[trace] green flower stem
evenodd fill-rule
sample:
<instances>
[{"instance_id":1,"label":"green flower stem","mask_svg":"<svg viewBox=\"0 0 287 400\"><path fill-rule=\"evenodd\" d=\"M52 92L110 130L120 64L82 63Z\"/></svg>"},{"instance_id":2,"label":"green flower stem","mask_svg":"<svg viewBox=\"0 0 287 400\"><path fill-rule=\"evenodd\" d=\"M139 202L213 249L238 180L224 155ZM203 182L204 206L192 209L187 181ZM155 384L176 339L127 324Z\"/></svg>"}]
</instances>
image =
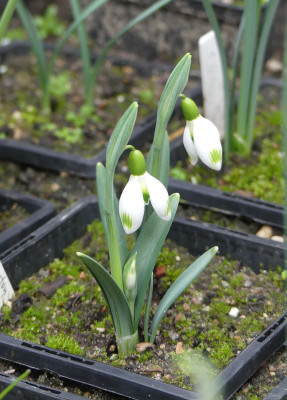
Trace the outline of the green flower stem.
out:
<instances>
[{"instance_id":1,"label":"green flower stem","mask_svg":"<svg viewBox=\"0 0 287 400\"><path fill-rule=\"evenodd\" d=\"M109 203L111 210L106 208L106 216L107 224L109 235L109 252L110 256L111 274L114 279L117 283L119 287L123 290L122 268L121 263L119 247L118 243L117 230L115 215L113 203L113 200L107 203ZM107 189L107 199L111 198L113 199L113 193Z\"/></svg>"},{"instance_id":2,"label":"green flower stem","mask_svg":"<svg viewBox=\"0 0 287 400\"><path fill-rule=\"evenodd\" d=\"M14 12L16 5L18 0L9 0L7 5L6 6L3 14L0 21L0 40L2 39L6 31L8 25Z\"/></svg>"},{"instance_id":3,"label":"green flower stem","mask_svg":"<svg viewBox=\"0 0 287 400\"><path fill-rule=\"evenodd\" d=\"M131 335L123 337L119 337L117 336L116 338L118 349L119 354L126 355L127 355L134 351L136 347L136 345L139 341L138 331L136 329L136 332Z\"/></svg>"}]
</instances>

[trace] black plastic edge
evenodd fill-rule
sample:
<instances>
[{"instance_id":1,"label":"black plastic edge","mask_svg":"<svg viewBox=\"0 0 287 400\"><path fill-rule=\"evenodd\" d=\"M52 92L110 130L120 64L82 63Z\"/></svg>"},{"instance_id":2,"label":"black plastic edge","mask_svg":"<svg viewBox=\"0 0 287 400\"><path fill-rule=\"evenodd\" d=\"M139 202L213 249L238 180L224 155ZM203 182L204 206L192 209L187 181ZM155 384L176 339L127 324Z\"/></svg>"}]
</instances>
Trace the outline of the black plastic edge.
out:
<instances>
[{"instance_id":1,"label":"black plastic edge","mask_svg":"<svg viewBox=\"0 0 287 400\"><path fill-rule=\"evenodd\" d=\"M5 400L82 400L83 397L70 393L62 391L34 383L23 380L24 381L19 382L16 387L15 387L5 396ZM0 373L0 393L15 380L15 378L3 373Z\"/></svg>"},{"instance_id":2,"label":"black plastic edge","mask_svg":"<svg viewBox=\"0 0 287 400\"><path fill-rule=\"evenodd\" d=\"M229 399L242 385L238 379L239 375L241 380L246 382L258 369L264 362L282 346L286 339L287 325L287 311L278 318L243 350L216 378L215 389L216 387L219 393L224 393L224 399ZM253 357L249 357L251 353Z\"/></svg>"},{"instance_id":3,"label":"black plastic edge","mask_svg":"<svg viewBox=\"0 0 287 400\"><path fill-rule=\"evenodd\" d=\"M185 247L195 255L200 255L208 248L215 246L219 246L219 254L223 256L227 256L234 260L238 260L252 268L256 272L263 268L266 269L275 269L279 266L284 267L284 243L273 241L255 236L250 234L244 233L210 224L198 221L194 221L183 217L175 217L172 227L169 233L169 238L173 239L179 244Z\"/></svg>"},{"instance_id":4,"label":"black plastic edge","mask_svg":"<svg viewBox=\"0 0 287 400\"><path fill-rule=\"evenodd\" d=\"M287 398L287 376L286 378L282 380L280 384L269 393L264 399L265 400L286 400Z\"/></svg>"},{"instance_id":5,"label":"black plastic edge","mask_svg":"<svg viewBox=\"0 0 287 400\"><path fill-rule=\"evenodd\" d=\"M16 203L23 207L30 214L13 226L0 233L0 259L2 259L2 253L21 240L51 218L56 214L56 206L48 200L36 198L32 196L6 190L0 189L0 205L10 206L14 203Z\"/></svg>"},{"instance_id":6,"label":"black plastic edge","mask_svg":"<svg viewBox=\"0 0 287 400\"><path fill-rule=\"evenodd\" d=\"M108 365L52 349L32 343L13 338L0 333L0 350L1 358L35 369L49 371L80 384L85 384L109 392L137 400L154 399L177 400L200 399L199 394L189 391ZM275 351L279 349L286 339L285 333L287 324L286 312L284 313L237 356L214 380L214 393L223 395L224 400L229 399Z\"/></svg>"},{"instance_id":7,"label":"black plastic edge","mask_svg":"<svg viewBox=\"0 0 287 400\"><path fill-rule=\"evenodd\" d=\"M282 229L284 228L284 223L283 219L284 213L284 207L277 204L268 202L258 199L222 191L218 189L212 188L202 185L174 179L169 179L169 192L178 192L183 200L188 204L198 207L202 207L213 208L215 211L219 210L239 217L245 217L253 221L263 224L267 224Z\"/></svg>"},{"instance_id":8,"label":"black plastic edge","mask_svg":"<svg viewBox=\"0 0 287 400\"><path fill-rule=\"evenodd\" d=\"M62 256L65 248L76 239L80 237L86 230L87 225L95 218L99 217L97 202L96 196L87 196L77 202L57 215L12 247L2 254L2 262L13 287L17 286L19 282L27 276L39 270L41 267L46 265L55 258Z\"/></svg>"},{"instance_id":9,"label":"black plastic edge","mask_svg":"<svg viewBox=\"0 0 287 400\"><path fill-rule=\"evenodd\" d=\"M113 367L79 357L0 334L0 350L1 358L37 369L51 371L62 377L134 399L141 400L146 398L171 400L186 399L198 399L198 394L188 391ZM99 215L96 196L89 196L80 200L68 209L63 211L32 234L28 240L10 253L3 260L4 267L13 284L17 284L20 280L44 266L54 258L62 255L64 248L74 240L83 234L86 229L86 225ZM267 359L286 341L285 331L287 322L285 314L279 318L232 361L217 378L218 389L225 387L225 398L238 389L260 366ZM211 233L209 224L200 224L177 217L173 223L170 236L180 244L196 252L202 252L201 247L222 244L218 243L219 235L221 241L228 240L223 236L229 237L230 231L221 230L220 236L217 229ZM235 234L232 238L233 245L229 248L241 259L242 254L236 251L244 235ZM251 246L256 254L261 252L257 244L252 242ZM243 254L247 252L247 248L245 244ZM199 234L195 233L199 229Z\"/></svg>"}]
</instances>

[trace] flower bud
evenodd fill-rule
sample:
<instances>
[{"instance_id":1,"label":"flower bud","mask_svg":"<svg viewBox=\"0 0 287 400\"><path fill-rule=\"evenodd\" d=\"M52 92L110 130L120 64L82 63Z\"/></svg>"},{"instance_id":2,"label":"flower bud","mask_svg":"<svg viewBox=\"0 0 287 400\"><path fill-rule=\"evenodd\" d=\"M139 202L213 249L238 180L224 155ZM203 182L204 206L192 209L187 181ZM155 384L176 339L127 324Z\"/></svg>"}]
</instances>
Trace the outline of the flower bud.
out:
<instances>
[{"instance_id":1,"label":"flower bud","mask_svg":"<svg viewBox=\"0 0 287 400\"><path fill-rule=\"evenodd\" d=\"M181 102L181 106L184 116L187 121L191 121L199 117L199 113L198 109L194 101L191 99L182 95L183 98Z\"/></svg>"},{"instance_id":2,"label":"flower bud","mask_svg":"<svg viewBox=\"0 0 287 400\"><path fill-rule=\"evenodd\" d=\"M143 155L141 151L137 150L132 150L129 155L128 160L128 166L131 174L137 176L143 175L146 170L146 163Z\"/></svg>"},{"instance_id":3,"label":"flower bud","mask_svg":"<svg viewBox=\"0 0 287 400\"><path fill-rule=\"evenodd\" d=\"M133 258L128 261L124 267L123 276L124 291L128 301L133 303L135 299L137 294L137 289L136 268L136 260L134 256Z\"/></svg>"}]
</instances>

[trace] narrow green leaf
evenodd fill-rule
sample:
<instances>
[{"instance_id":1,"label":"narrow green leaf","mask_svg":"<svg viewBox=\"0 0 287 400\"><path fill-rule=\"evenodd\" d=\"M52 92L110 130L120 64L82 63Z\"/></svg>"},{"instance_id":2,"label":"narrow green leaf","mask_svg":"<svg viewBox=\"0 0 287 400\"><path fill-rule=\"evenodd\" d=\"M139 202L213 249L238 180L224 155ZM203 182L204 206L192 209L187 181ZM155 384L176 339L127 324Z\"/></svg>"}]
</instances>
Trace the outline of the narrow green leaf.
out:
<instances>
[{"instance_id":1,"label":"narrow green leaf","mask_svg":"<svg viewBox=\"0 0 287 400\"><path fill-rule=\"evenodd\" d=\"M168 290L163 297L157 309L153 319L150 331L150 341L153 342L155 337L156 330L162 318L165 314L168 309L173 303L190 284L204 269L208 264L214 256L218 250L217 245L207 251L202 255L185 270L176 280Z\"/></svg>"},{"instance_id":2,"label":"narrow green leaf","mask_svg":"<svg viewBox=\"0 0 287 400\"><path fill-rule=\"evenodd\" d=\"M109 243L108 236L108 232L106 214L105 210L106 204L106 197L105 193L106 189L106 170L102 163L98 163L96 167L96 178L97 194L99 205L100 214L104 229L107 244ZM119 214L118 201L115 191L113 191L114 195L114 209L116 221L118 239L120 254L121 265L123 266L126 261L128 254L128 249L127 244L126 237Z\"/></svg>"},{"instance_id":3,"label":"narrow green leaf","mask_svg":"<svg viewBox=\"0 0 287 400\"><path fill-rule=\"evenodd\" d=\"M106 206L105 208L109 241L109 248L111 271L113 277L120 287L123 290L122 275L122 269L120 245L118 239L117 218L116 216L118 212L117 207L115 207L114 196L114 189L113 185L115 169L119 159L126 146L132 132L136 119L138 106L137 103L133 103L124 114L116 126L114 131L109 141L106 157Z\"/></svg>"},{"instance_id":4,"label":"narrow green leaf","mask_svg":"<svg viewBox=\"0 0 287 400\"><path fill-rule=\"evenodd\" d=\"M137 261L136 265L137 275L137 287L139 288L137 297L135 303L135 326L137 326L142 310L145 299L146 292L150 281L151 275L161 248L168 233L176 212L179 200L179 196L177 193L170 196L171 219L168 221L163 220L154 212L145 224L140 234L137 239L133 249L131 255L137 253Z\"/></svg>"},{"instance_id":5,"label":"narrow green leaf","mask_svg":"<svg viewBox=\"0 0 287 400\"><path fill-rule=\"evenodd\" d=\"M59 54L63 46L74 30L76 30L81 23L90 15L109 0L95 0L90 3L74 21L68 28L62 37L59 43L56 47L55 49L52 57L49 64L49 72L50 74L53 70L55 61Z\"/></svg>"},{"instance_id":6,"label":"narrow green leaf","mask_svg":"<svg viewBox=\"0 0 287 400\"><path fill-rule=\"evenodd\" d=\"M21 20L28 35L31 45L33 51L37 61L38 70L41 86L45 100L43 105L49 108L49 95L48 91L49 81L49 75L47 69L47 63L42 42L35 24L33 18L23 2L23 0L19 0L16 7L19 16Z\"/></svg>"},{"instance_id":7,"label":"narrow green leaf","mask_svg":"<svg viewBox=\"0 0 287 400\"><path fill-rule=\"evenodd\" d=\"M128 336L134 333L133 327L133 323L131 314L128 302L123 292L111 275L107 272L105 268L95 260L88 256L82 253L77 252L78 257L79 256L90 271L98 283L108 304L116 332L117 336L121 337Z\"/></svg>"},{"instance_id":8,"label":"narrow green leaf","mask_svg":"<svg viewBox=\"0 0 287 400\"><path fill-rule=\"evenodd\" d=\"M162 163L163 151L162 153L167 125L174 110L177 99L184 89L188 79L191 62L191 56L188 52L176 66L170 76L166 84L161 96L158 107L156 124L153 143L151 147L148 159L147 169L155 178L159 179L162 171Z\"/></svg>"},{"instance_id":9,"label":"narrow green leaf","mask_svg":"<svg viewBox=\"0 0 287 400\"><path fill-rule=\"evenodd\" d=\"M275 14L279 5L280 0L270 0L267 5L264 15L263 22L261 28L260 35L257 47L255 63L253 71L252 80L250 89L249 110L249 114L248 123L246 129L246 137L245 135L248 151L250 153L254 137L253 133L255 120L257 101L257 97L259 89L262 70L263 66L266 47L272 24L274 20Z\"/></svg>"},{"instance_id":10,"label":"narrow green leaf","mask_svg":"<svg viewBox=\"0 0 287 400\"><path fill-rule=\"evenodd\" d=\"M97 195L101 220L102 221L105 235L107 244L109 243L108 232L106 216L105 210L106 200L106 172L105 168L103 164L99 162L96 166L96 179Z\"/></svg>"},{"instance_id":11,"label":"narrow green leaf","mask_svg":"<svg viewBox=\"0 0 287 400\"><path fill-rule=\"evenodd\" d=\"M239 67L240 51L240 47L243 35L245 22L244 14L241 19L236 42L234 59L233 63L232 80L230 92L230 107L227 111L229 114L229 125L226 129L225 135L229 137L229 146L230 150L233 150L233 137L235 129L235 116L236 94L236 81L238 77Z\"/></svg>"},{"instance_id":12,"label":"narrow green leaf","mask_svg":"<svg viewBox=\"0 0 287 400\"><path fill-rule=\"evenodd\" d=\"M30 374L31 370L28 369L21 375L16 379L7 387L0 393L0 400L4 399L4 398L19 382L24 379Z\"/></svg>"},{"instance_id":13,"label":"narrow green leaf","mask_svg":"<svg viewBox=\"0 0 287 400\"><path fill-rule=\"evenodd\" d=\"M237 134L245 138L246 130L246 122L248 121L249 105L249 98L252 79L252 73L254 65L254 58L257 36L258 1L246 1L244 7L244 18L245 20L243 38L243 46L240 81L238 105L237 118Z\"/></svg>"},{"instance_id":14,"label":"narrow green leaf","mask_svg":"<svg viewBox=\"0 0 287 400\"><path fill-rule=\"evenodd\" d=\"M227 130L229 126L229 116L230 118L229 112L227 112L230 108L229 88L228 69L226 53L224 47L221 36L219 25L212 5L210 0L202 0L202 5L203 3L208 18L213 30L214 30L216 37L220 55L222 64L223 71L224 87L225 109L226 110L225 115L225 126ZM233 132L229 132L225 135L224 142L224 150L223 154L226 162L228 162L229 158L230 147L231 141L231 136Z\"/></svg>"},{"instance_id":15,"label":"narrow green leaf","mask_svg":"<svg viewBox=\"0 0 287 400\"><path fill-rule=\"evenodd\" d=\"M78 25L77 30L79 39L81 55L83 66L84 83L85 91L85 96L89 91L90 84L91 64L91 57L89 48L88 43L88 38L85 27L83 22ZM80 14L81 16L81 8L78 0L70 0L71 7L73 15L75 21Z\"/></svg>"},{"instance_id":16,"label":"narrow green leaf","mask_svg":"<svg viewBox=\"0 0 287 400\"><path fill-rule=\"evenodd\" d=\"M103 63L108 52L117 41L120 38L137 24L141 22L167 4L173 0L160 0L153 3L153 4L133 19L110 40L105 46L99 55L96 62L94 66L93 75L91 85L94 86Z\"/></svg>"},{"instance_id":17,"label":"narrow green leaf","mask_svg":"<svg viewBox=\"0 0 287 400\"><path fill-rule=\"evenodd\" d=\"M11 19L13 14L18 0L9 0L7 3L3 13L0 20L0 41L1 41L7 29L7 27Z\"/></svg>"}]
</instances>

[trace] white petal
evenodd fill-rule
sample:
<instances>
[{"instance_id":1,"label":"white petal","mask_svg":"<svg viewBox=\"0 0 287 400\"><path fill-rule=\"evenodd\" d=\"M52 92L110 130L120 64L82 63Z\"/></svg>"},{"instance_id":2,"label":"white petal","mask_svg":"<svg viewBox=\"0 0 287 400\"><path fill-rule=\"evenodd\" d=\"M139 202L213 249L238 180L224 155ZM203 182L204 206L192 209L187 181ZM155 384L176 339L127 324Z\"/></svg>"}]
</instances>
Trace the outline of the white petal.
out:
<instances>
[{"instance_id":1,"label":"white petal","mask_svg":"<svg viewBox=\"0 0 287 400\"><path fill-rule=\"evenodd\" d=\"M153 207L158 216L163 219L168 221L171 217L171 213L168 193L164 185L158 180L152 176L147 172L145 172L144 177L145 177L148 190L150 196L150 200Z\"/></svg>"},{"instance_id":2,"label":"white petal","mask_svg":"<svg viewBox=\"0 0 287 400\"><path fill-rule=\"evenodd\" d=\"M192 165L196 165L198 158L195 147L193 141L191 137L191 129L190 131L191 126L191 122L189 120L186 124L183 136L183 143L185 148L187 152Z\"/></svg>"},{"instance_id":3,"label":"white petal","mask_svg":"<svg viewBox=\"0 0 287 400\"><path fill-rule=\"evenodd\" d=\"M215 125L209 120L200 116L198 118L192 121L193 126L194 144L197 153L202 162L210 168L216 170L220 170L222 163L222 148L220 140L220 135Z\"/></svg>"},{"instance_id":4,"label":"white petal","mask_svg":"<svg viewBox=\"0 0 287 400\"><path fill-rule=\"evenodd\" d=\"M140 186L138 182L138 177L131 175L128 182L123 191L120 198L119 203L119 212L124 229L126 234L130 234L136 231L140 226L142 222L144 214L144 203L142 191Z\"/></svg>"}]
</instances>

